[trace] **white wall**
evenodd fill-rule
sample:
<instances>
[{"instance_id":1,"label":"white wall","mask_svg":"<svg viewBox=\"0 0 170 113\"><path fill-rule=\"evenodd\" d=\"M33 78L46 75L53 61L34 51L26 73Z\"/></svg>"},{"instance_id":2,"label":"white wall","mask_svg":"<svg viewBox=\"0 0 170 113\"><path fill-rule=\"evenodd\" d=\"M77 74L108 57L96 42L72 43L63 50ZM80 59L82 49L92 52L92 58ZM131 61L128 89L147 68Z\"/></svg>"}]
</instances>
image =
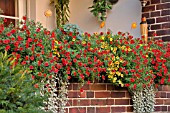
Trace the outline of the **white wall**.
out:
<instances>
[{"instance_id":1,"label":"white wall","mask_svg":"<svg viewBox=\"0 0 170 113\"><path fill-rule=\"evenodd\" d=\"M99 26L100 26L100 22L97 21L97 18L96 18L91 14L89 9L87 8L90 7L92 5L93 1L94 0L70 0L70 12L71 10L70 19L70 23L73 23L79 25L83 30L84 31L90 32L90 33L103 31L107 31L107 29L109 29L113 31L113 33L117 33L119 31L125 32L129 32L135 37L140 37L140 24L139 26L141 19L141 8L142 10L141 4L139 0L119 0L117 4L114 5L112 10L109 12L108 13L108 17L106 21L106 25L105 28L100 29ZM136 22L138 26L137 27L136 29L131 29L131 24L134 22Z\"/></svg>"},{"instance_id":2,"label":"white wall","mask_svg":"<svg viewBox=\"0 0 170 113\"><path fill-rule=\"evenodd\" d=\"M27 0L29 1L28 6L28 12L29 18L30 18L36 21L37 22L41 22L43 26L49 29L49 30L53 30L56 26L55 21L55 10L53 6L51 5L50 4L50 0ZM45 18L44 12L48 9L49 9L53 12L52 16L47 18L46 16Z\"/></svg>"}]
</instances>

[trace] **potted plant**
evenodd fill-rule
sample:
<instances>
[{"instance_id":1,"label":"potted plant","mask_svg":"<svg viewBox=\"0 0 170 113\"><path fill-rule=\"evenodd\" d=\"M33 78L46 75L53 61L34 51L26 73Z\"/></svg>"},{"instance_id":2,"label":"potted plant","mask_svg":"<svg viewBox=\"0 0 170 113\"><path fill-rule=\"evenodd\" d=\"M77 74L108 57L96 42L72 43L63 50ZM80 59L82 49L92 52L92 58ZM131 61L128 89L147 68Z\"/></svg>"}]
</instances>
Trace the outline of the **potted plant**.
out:
<instances>
[{"instance_id":1,"label":"potted plant","mask_svg":"<svg viewBox=\"0 0 170 113\"><path fill-rule=\"evenodd\" d=\"M91 9L90 11L94 16L98 18L99 21L105 21L107 17L107 10L111 10L112 8L112 3L108 0L94 0L93 3L94 4L90 7L88 8Z\"/></svg>"}]
</instances>

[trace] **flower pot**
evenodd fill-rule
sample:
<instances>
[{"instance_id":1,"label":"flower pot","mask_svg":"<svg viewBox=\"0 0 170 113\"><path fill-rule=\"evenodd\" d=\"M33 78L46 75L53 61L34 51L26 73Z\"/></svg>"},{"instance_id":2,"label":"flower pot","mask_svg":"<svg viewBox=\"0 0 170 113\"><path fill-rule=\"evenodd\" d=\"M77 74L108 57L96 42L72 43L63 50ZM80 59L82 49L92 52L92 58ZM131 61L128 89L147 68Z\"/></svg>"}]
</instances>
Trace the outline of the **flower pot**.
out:
<instances>
[{"instance_id":1,"label":"flower pot","mask_svg":"<svg viewBox=\"0 0 170 113\"><path fill-rule=\"evenodd\" d=\"M131 91L132 96L133 106L134 111L132 112L137 113L150 113L154 111L155 97L155 88L153 87L148 87L150 88L146 88L142 90L135 90Z\"/></svg>"}]
</instances>

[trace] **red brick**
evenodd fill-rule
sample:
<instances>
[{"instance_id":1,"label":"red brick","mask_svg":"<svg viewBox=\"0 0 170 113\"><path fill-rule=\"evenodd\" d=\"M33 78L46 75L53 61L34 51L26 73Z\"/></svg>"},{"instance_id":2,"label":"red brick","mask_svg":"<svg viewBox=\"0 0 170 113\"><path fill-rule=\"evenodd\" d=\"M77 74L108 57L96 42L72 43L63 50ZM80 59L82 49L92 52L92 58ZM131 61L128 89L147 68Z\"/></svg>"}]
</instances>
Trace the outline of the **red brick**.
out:
<instances>
[{"instance_id":1,"label":"red brick","mask_svg":"<svg viewBox=\"0 0 170 113\"><path fill-rule=\"evenodd\" d=\"M115 90L115 86L112 84L107 84L107 90Z\"/></svg>"},{"instance_id":2,"label":"red brick","mask_svg":"<svg viewBox=\"0 0 170 113\"><path fill-rule=\"evenodd\" d=\"M75 99L77 100L73 99L73 106L87 106L91 105L91 100L87 99L86 100L82 99L84 100L80 99Z\"/></svg>"},{"instance_id":3,"label":"red brick","mask_svg":"<svg viewBox=\"0 0 170 113\"><path fill-rule=\"evenodd\" d=\"M109 113L110 111L110 107L96 107L96 113Z\"/></svg>"},{"instance_id":4,"label":"red brick","mask_svg":"<svg viewBox=\"0 0 170 113\"><path fill-rule=\"evenodd\" d=\"M156 18L156 23L159 23L166 22L170 21L170 16L165 16L167 17L162 17Z\"/></svg>"},{"instance_id":5,"label":"red brick","mask_svg":"<svg viewBox=\"0 0 170 113\"><path fill-rule=\"evenodd\" d=\"M109 99L111 98L107 99L107 105L114 105L115 103L115 99Z\"/></svg>"},{"instance_id":6,"label":"red brick","mask_svg":"<svg viewBox=\"0 0 170 113\"><path fill-rule=\"evenodd\" d=\"M162 0L162 3L170 2L169 0Z\"/></svg>"},{"instance_id":7,"label":"red brick","mask_svg":"<svg viewBox=\"0 0 170 113\"><path fill-rule=\"evenodd\" d=\"M68 90L73 90L72 85L73 84L69 84L68 86Z\"/></svg>"},{"instance_id":8,"label":"red brick","mask_svg":"<svg viewBox=\"0 0 170 113\"><path fill-rule=\"evenodd\" d=\"M161 111L162 110L161 106L155 106L155 111Z\"/></svg>"},{"instance_id":9,"label":"red brick","mask_svg":"<svg viewBox=\"0 0 170 113\"><path fill-rule=\"evenodd\" d=\"M94 92L86 92L87 96L87 98L94 98Z\"/></svg>"},{"instance_id":10,"label":"red brick","mask_svg":"<svg viewBox=\"0 0 170 113\"><path fill-rule=\"evenodd\" d=\"M89 85L87 84L82 85L80 84L73 84L73 90L79 90L81 88L84 90L89 90Z\"/></svg>"},{"instance_id":11,"label":"red brick","mask_svg":"<svg viewBox=\"0 0 170 113\"><path fill-rule=\"evenodd\" d=\"M148 34L149 37L154 36L152 35L156 32L154 31L149 31Z\"/></svg>"},{"instance_id":12,"label":"red brick","mask_svg":"<svg viewBox=\"0 0 170 113\"><path fill-rule=\"evenodd\" d=\"M126 108L127 107L111 107L111 113L120 112L125 112Z\"/></svg>"},{"instance_id":13,"label":"red brick","mask_svg":"<svg viewBox=\"0 0 170 113\"><path fill-rule=\"evenodd\" d=\"M167 92L167 98L170 98L170 93Z\"/></svg>"},{"instance_id":14,"label":"red brick","mask_svg":"<svg viewBox=\"0 0 170 113\"><path fill-rule=\"evenodd\" d=\"M127 107L126 108L126 112L133 112L133 107L131 106Z\"/></svg>"},{"instance_id":15,"label":"red brick","mask_svg":"<svg viewBox=\"0 0 170 113\"><path fill-rule=\"evenodd\" d=\"M150 17L150 13L146 12L148 13L142 13L142 17L150 18L148 17Z\"/></svg>"},{"instance_id":16,"label":"red brick","mask_svg":"<svg viewBox=\"0 0 170 113\"><path fill-rule=\"evenodd\" d=\"M69 99L66 105L67 106L72 106L72 99Z\"/></svg>"},{"instance_id":17,"label":"red brick","mask_svg":"<svg viewBox=\"0 0 170 113\"><path fill-rule=\"evenodd\" d=\"M130 99L115 99L115 105L129 105L130 103Z\"/></svg>"},{"instance_id":18,"label":"red brick","mask_svg":"<svg viewBox=\"0 0 170 113\"><path fill-rule=\"evenodd\" d=\"M162 105L164 101L161 99L156 99L156 105Z\"/></svg>"},{"instance_id":19,"label":"red brick","mask_svg":"<svg viewBox=\"0 0 170 113\"><path fill-rule=\"evenodd\" d=\"M160 11L154 11L156 12L151 12L151 17L156 17L160 16Z\"/></svg>"},{"instance_id":20,"label":"red brick","mask_svg":"<svg viewBox=\"0 0 170 113\"><path fill-rule=\"evenodd\" d=\"M107 101L106 99L95 99L91 100L91 105L106 105Z\"/></svg>"},{"instance_id":21,"label":"red brick","mask_svg":"<svg viewBox=\"0 0 170 113\"><path fill-rule=\"evenodd\" d=\"M170 41L170 37L168 36L163 36L162 39L164 41Z\"/></svg>"},{"instance_id":22,"label":"red brick","mask_svg":"<svg viewBox=\"0 0 170 113\"><path fill-rule=\"evenodd\" d=\"M155 18L149 18L148 20L147 18L147 23L150 24L154 24L155 22Z\"/></svg>"},{"instance_id":23,"label":"red brick","mask_svg":"<svg viewBox=\"0 0 170 113\"><path fill-rule=\"evenodd\" d=\"M90 84L90 90L106 90L106 84Z\"/></svg>"},{"instance_id":24,"label":"red brick","mask_svg":"<svg viewBox=\"0 0 170 113\"><path fill-rule=\"evenodd\" d=\"M84 92L79 92L79 97L82 98L86 98L86 91L82 91Z\"/></svg>"},{"instance_id":25,"label":"red brick","mask_svg":"<svg viewBox=\"0 0 170 113\"><path fill-rule=\"evenodd\" d=\"M167 98L166 93L167 92L161 92L161 98Z\"/></svg>"},{"instance_id":26,"label":"red brick","mask_svg":"<svg viewBox=\"0 0 170 113\"><path fill-rule=\"evenodd\" d=\"M117 87L119 86L115 87L115 90L120 91L128 91L127 87Z\"/></svg>"},{"instance_id":27,"label":"red brick","mask_svg":"<svg viewBox=\"0 0 170 113\"><path fill-rule=\"evenodd\" d=\"M71 91L68 92L68 97L71 98L78 98L79 92Z\"/></svg>"},{"instance_id":28,"label":"red brick","mask_svg":"<svg viewBox=\"0 0 170 113\"><path fill-rule=\"evenodd\" d=\"M156 92L156 93L155 97L158 98L162 97L161 96L161 92Z\"/></svg>"},{"instance_id":29,"label":"red brick","mask_svg":"<svg viewBox=\"0 0 170 113\"><path fill-rule=\"evenodd\" d=\"M125 95L126 98L131 98L131 96L129 92L126 92Z\"/></svg>"},{"instance_id":30,"label":"red brick","mask_svg":"<svg viewBox=\"0 0 170 113\"><path fill-rule=\"evenodd\" d=\"M170 23L165 23L163 24L162 25L162 29L170 28Z\"/></svg>"},{"instance_id":31,"label":"red brick","mask_svg":"<svg viewBox=\"0 0 170 113\"><path fill-rule=\"evenodd\" d=\"M162 111L168 111L168 110L167 106L163 106L161 107Z\"/></svg>"},{"instance_id":32,"label":"red brick","mask_svg":"<svg viewBox=\"0 0 170 113\"><path fill-rule=\"evenodd\" d=\"M170 3L166 3L164 4L160 4L156 5L156 10L159 10L166 9L170 8Z\"/></svg>"},{"instance_id":33,"label":"red brick","mask_svg":"<svg viewBox=\"0 0 170 113\"><path fill-rule=\"evenodd\" d=\"M157 24L155 25L151 25L151 30L157 30L162 28L162 25L161 24Z\"/></svg>"},{"instance_id":34,"label":"red brick","mask_svg":"<svg viewBox=\"0 0 170 113\"><path fill-rule=\"evenodd\" d=\"M170 91L170 86L166 85L163 85L162 87L162 91Z\"/></svg>"},{"instance_id":35,"label":"red brick","mask_svg":"<svg viewBox=\"0 0 170 113\"><path fill-rule=\"evenodd\" d=\"M142 8L142 12L147 12L156 10L155 9L155 5L151 6L147 6Z\"/></svg>"},{"instance_id":36,"label":"red brick","mask_svg":"<svg viewBox=\"0 0 170 113\"><path fill-rule=\"evenodd\" d=\"M114 98L125 98L125 92L111 92L111 97Z\"/></svg>"},{"instance_id":37,"label":"red brick","mask_svg":"<svg viewBox=\"0 0 170 113\"><path fill-rule=\"evenodd\" d=\"M170 9L166 9L168 10L162 10L161 16L162 15L163 16L170 15Z\"/></svg>"},{"instance_id":38,"label":"red brick","mask_svg":"<svg viewBox=\"0 0 170 113\"><path fill-rule=\"evenodd\" d=\"M170 29L166 29L168 30L162 30L156 31L157 36L166 35L170 35Z\"/></svg>"},{"instance_id":39,"label":"red brick","mask_svg":"<svg viewBox=\"0 0 170 113\"><path fill-rule=\"evenodd\" d=\"M69 111L71 113L86 113L86 108L70 108Z\"/></svg>"},{"instance_id":40,"label":"red brick","mask_svg":"<svg viewBox=\"0 0 170 113\"><path fill-rule=\"evenodd\" d=\"M157 4L161 2L161 0L151 0L151 4Z\"/></svg>"},{"instance_id":41,"label":"red brick","mask_svg":"<svg viewBox=\"0 0 170 113\"><path fill-rule=\"evenodd\" d=\"M165 99L164 101L164 105L170 105L170 99Z\"/></svg>"},{"instance_id":42,"label":"red brick","mask_svg":"<svg viewBox=\"0 0 170 113\"><path fill-rule=\"evenodd\" d=\"M170 106L168 106L168 111L170 111Z\"/></svg>"},{"instance_id":43,"label":"red brick","mask_svg":"<svg viewBox=\"0 0 170 113\"><path fill-rule=\"evenodd\" d=\"M87 113L95 113L95 107L87 107Z\"/></svg>"},{"instance_id":44,"label":"red brick","mask_svg":"<svg viewBox=\"0 0 170 113\"><path fill-rule=\"evenodd\" d=\"M69 108L65 108L65 110L66 112L64 113L69 113Z\"/></svg>"},{"instance_id":45,"label":"red brick","mask_svg":"<svg viewBox=\"0 0 170 113\"><path fill-rule=\"evenodd\" d=\"M95 92L95 98L107 98L111 97L111 92Z\"/></svg>"}]
</instances>

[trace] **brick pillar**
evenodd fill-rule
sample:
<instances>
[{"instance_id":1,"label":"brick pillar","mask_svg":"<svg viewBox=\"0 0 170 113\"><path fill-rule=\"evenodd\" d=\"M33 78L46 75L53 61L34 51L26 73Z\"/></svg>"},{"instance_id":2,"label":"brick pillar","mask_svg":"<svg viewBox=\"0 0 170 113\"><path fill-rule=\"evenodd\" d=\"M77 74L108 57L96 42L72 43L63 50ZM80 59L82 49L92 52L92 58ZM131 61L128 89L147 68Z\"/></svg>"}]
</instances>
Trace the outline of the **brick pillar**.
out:
<instances>
[{"instance_id":1,"label":"brick pillar","mask_svg":"<svg viewBox=\"0 0 170 113\"><path fill-rule=\"evenodd\" d=\"M144 7L142 9L142 17L146 17L147 19L147 21L150 27L148 28L150 28L149 33L149 37L153 36L154 32L155 33L157 34L156 39L162 39L164 41L170 41L170 0L150 0L148 4Z\"/></svg>"}]
</instances>

